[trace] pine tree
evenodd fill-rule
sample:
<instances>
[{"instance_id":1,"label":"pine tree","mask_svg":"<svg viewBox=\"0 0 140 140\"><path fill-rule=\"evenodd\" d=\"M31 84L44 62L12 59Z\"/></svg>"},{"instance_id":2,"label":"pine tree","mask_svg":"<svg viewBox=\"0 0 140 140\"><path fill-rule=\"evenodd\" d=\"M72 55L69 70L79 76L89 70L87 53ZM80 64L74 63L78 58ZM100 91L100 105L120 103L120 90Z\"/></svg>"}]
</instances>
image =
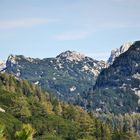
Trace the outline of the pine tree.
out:
<instances>
[{"instance_id":1,"label":"pine tree","mask_svg":"<svg viewBox=\"0 0 140 140\"><path fill-rule=\"evenodd\" d=\"M34 130L30 124L23 124L22 130L16 132L15 136L16 140L33 140L33 136L35 131Z\"/></svg>"},{"instance_id":2,"label":"pine tree","mask_svg":"<svg viewBox=\"0 0 140 140\"><path fill-rule=\"evenodd\" d=\"M4 127L1 123L0 126L0 140L6 140L6 138L4 136Z\"/></svg>"}]
</instances>

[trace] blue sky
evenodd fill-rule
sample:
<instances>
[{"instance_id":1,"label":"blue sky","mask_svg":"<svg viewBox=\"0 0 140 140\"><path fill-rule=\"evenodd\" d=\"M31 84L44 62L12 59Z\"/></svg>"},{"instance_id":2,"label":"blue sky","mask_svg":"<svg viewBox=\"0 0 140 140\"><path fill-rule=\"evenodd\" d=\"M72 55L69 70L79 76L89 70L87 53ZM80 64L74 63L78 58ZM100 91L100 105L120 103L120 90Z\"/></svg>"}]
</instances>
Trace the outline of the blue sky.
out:
<instances>
[{"instance_id":1,"label":"blue sky","mask_svg":"<svg viewBox=\"0 0 140 140\"><path fill-rule=\"evenodd\" d=\"M118 47L125 42L139 40L140 36L140 0L25 0L21 1L17 0L0 0L0 59L6 59L9 54L21 54L26 56L42 58L49 57L54 57L60 53L67 50L74 50L100 60L101 59L106 60L109 55L111 50Z\"/></svg>"}]
</instances>

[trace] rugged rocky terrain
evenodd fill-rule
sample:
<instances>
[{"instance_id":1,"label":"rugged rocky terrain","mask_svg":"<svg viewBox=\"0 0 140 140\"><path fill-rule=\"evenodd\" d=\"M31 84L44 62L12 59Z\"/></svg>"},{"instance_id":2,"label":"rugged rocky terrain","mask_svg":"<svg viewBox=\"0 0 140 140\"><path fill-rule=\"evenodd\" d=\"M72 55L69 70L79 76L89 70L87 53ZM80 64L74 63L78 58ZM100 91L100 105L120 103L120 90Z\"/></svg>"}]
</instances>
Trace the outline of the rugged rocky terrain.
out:
<instances>
[{"instance_id":1,"label":"rugged rocky terrain","mask_svg":"<svg viewBox=\"0 0 140 140\"><path fill-rule=\"evenodd\" d=\"M35 59L19 55L18 56L14 55L10 55L7 60L6 65L7 69L6 72L14 74L16 77L28 80L31 82L36 84L42 87L43 89L48 91L52 93L60 99L62 100L69 101L73 103L75 103L78 98L82 98L83 91L84 91L94 85L98 75L100 73L101 69L105 67L106 65L104 61L98 61L79 53L72 51L67 51L62 53L55 58L46 58L41 60L39 59Z\"/></svg>"},{"instance_id":2,"label":"rugged rocky terrain","mask_svg":"<svg viewBox=\"0 0 140 140\"><path fill-rule=\"evenodd\" d=\"M6 64L5 61L0 60L0 71L2 71L6 68Z\"/></svg>"},{"instance_id":3,"label":"rugged rocky terrain","mask_svg":"<svg viewBox=\"0 0 140 140\"><path fill-rule=\"evenodd\" d=\"M121 113L132 112L139 112L139 108L140 84L140 40L132 44L126 43L119 48L112 52L107 64L103 61L98 61L79 53L72 51L67 51L60 54L54 58L36 59L19 55L10 55L7 60L6 65L6 72L11 73L17 78L25 79L37 85L41 86L44 90L48 91L53 95L55 95L58 99L82 106L85 109L90 111L105 112Z\"/></svg>"},{"instance_id":4,"label":"rugged rocky terrain","mask_svg":"<svg viewBox=\"0 0 140 140\"><path fill-rule=\"evenodd\" d=\"M118 112L132 112L139 111L139 102L140 82L140 41L138 41L131 45L127 51L123 53L118 57L115 60L112 65L105 69L100 73L97 79L92 96L92 98L88 99L92 101L92 105L91 106L95 109L100 111L120 113Z\"/></svg>"},{"instance_id":5,"label":"rugged rocky terrain","mask_svg":"<svg viewBox=\"0 0 140 140\"><path fill-rule=\"evenodd\" d=\"M111 52L111 54L108 60L107 59L107 64L108 66L112 64L113 64L114 60L118 57L120 56L118 55L120 55L128 50L132 44L131 42L127 42L125 43L119 48L113 49Z\"/></svg>"}]
</instances>

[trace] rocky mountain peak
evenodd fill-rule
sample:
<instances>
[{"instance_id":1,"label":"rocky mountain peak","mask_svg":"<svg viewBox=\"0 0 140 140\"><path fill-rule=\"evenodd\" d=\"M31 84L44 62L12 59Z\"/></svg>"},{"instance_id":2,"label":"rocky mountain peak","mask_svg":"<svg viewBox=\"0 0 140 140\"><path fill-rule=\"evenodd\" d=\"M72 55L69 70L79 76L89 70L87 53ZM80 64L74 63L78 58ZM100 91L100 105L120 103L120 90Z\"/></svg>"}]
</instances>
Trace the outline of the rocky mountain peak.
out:
<instances>
[{"instance_id":1,"label":"rocky mountain peak","mask_svg":"<svg viewBox=\"0 0 140 140\"><path fill-rule=\"evenodd\" d=\"M129 42L124 43L120 48L113 49L111 52L111 54L107 62L107 64L108 66L112 64L113 64L113 63L116 58L117 57L121 54L127 51L133 43Z\"/></svg>"},{"instance_id":2,"label":"rocky mountain peak","mask_svg":"<svg viewBox=\"0 0 140 140\"><path fill-rule=\"evenodd\" d=\"M16 63L16 59L18 58L16 55L10 54L8 57L7 61L11 61L12 63Z\"/></svg>"},{"instance_id":3,"label":"rocky mountain peak","mask_svg":"<svg viewBox=\"0 0 140 140\"><path fill-rule=\"evenodd\" d=\"M120 48L120 53L123 53L127 51L133 43L131 42L127 42L123 44Z\"/></svg>"},{"instance_id":4,"label":"rocky mountain peak","mask_svg":"<svg viewBox=\"0 0 140 140\"><path fill-rule=\"evenodd\" d=\"M1 60L0 61L0 71L4 71L2 70L5 69L6 65L5 61Z\"/></svg>"},{"instance_id":5,"label":"rocky mountain peak","mask_svg":"<svg viewBox=\"0 0 140 140\"><path fill-rule=\"evenodd\" d=\"M2 60L0 60L0 66L4 64L4 61Z\"/></svg>"},{"instance_id":6,"label":"rocky mountain peak","mask_svg":"<svg viewBox=\"0 0 140 140\"><path fill-rule=\"evenodd\" d=\"M17 61L21 59L22 58L17 55L10 54L8 57L7 61L6 62L6 66L8 67L9 66L13 66L19 62Z\"/></svg>"},{"instance_id":7,"label":"rocky mountain peak","mask_svg":"<svg viewBox=\"0 0 140 140\"><path fill-rule=\"evenodd\" d=\"M34 62L36 60L40 60L37 58L26 57L23 55L15 55L11 54L11 56L10 54L7 60L7 63L16 64L17 64L19 60L25 60L30 62Z\"/></svg>"},{"instance_id":8,"label":"rocky mountain peak","mask_svg":"<svg viewBox=\"0 0 140 140\"><path fill-rule=\"evenodd\" d=\"M57 56L56 58L65 59L72 61L80 61L84 59L85 57L86 56L82 54L75 51L68 51L70 50L66 51Z\"/></svg>"}]
</instances>

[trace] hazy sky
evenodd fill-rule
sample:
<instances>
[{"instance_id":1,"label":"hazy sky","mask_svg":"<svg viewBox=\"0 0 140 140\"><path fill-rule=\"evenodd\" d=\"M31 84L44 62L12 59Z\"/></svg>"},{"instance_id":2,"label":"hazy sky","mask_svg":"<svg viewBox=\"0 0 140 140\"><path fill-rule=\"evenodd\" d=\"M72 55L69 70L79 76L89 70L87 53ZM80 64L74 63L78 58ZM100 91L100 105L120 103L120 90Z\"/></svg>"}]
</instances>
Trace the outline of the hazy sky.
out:
<instances>
[{"instance_id":1,"label":"hazy sky","mask_svg":"<svg viewBox=\"0 0 140 140\"><path fill-rule=\"evenodd\" d=\"M68 50L74 50L83 53L96 59L105 59L109 56L111 49L120 47L121 44L125 42L139 40L140 38L140 0L0 0L0 59L6 59L9 54L22 54L27 56L43 58L48 57L53 57L57 55L61 52Z\"/></svg>"}]
</instances>

